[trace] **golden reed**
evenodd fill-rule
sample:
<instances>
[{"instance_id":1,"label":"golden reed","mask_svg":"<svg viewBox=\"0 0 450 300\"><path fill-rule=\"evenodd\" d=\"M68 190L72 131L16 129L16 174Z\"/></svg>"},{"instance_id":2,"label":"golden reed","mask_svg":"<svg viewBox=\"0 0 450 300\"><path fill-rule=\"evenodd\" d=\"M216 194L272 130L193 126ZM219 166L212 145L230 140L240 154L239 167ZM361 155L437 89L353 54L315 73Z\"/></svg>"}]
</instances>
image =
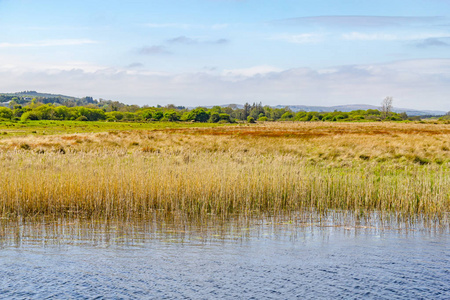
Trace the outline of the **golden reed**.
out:
<instances>
[{"instance_id":1,"label":"golden reed","mask_svg":"<svg viewBox=\"0 0 450 300\"><path fill-rule=\"evenodd\" d=\"M343 124L323 123L267 123L254 126L241 126L195 129L171 129L151 131L117 131L100 133L42 136L13 137L0 140L0 214L5 217L46 215L57 216L118 217L144 217L155 211L191 215L212 214L225 217L234 214L247 214L311 209L322 212L332 209L350 210L358 213L368 211L393 212L406 216L421 214L431 218L447 219L450 209L449 126L432 124L352 123Z\"/></svg>"}]
</instances>

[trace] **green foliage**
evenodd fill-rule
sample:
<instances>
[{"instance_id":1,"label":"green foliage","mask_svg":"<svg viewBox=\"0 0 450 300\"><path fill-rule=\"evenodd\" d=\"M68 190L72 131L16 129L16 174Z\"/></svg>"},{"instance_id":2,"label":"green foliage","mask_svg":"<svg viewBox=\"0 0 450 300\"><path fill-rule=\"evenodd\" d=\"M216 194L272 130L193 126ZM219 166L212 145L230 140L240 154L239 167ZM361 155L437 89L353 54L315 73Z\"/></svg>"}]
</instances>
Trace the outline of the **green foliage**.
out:
<instances>
[{"instance_id":1,"label":"green foliage","mask_svg":"<svg viewBox=\"0 0 450 300\"><path fill-rule=\"evenodd\" d=\"M154 115L153 116L154 119L158 121L162 119L164 116L163 112L161 111L156 111Z\"/></svg>"},{"instance_id":2,"label":"green foliage","mask_svg":"<svg viewBox=\"0 0 450 300\"><path fill-rule=\"evenodd\" d=\"M247 118L247 122L250 123L255 123L255 121L253 117L249 116Z\"/></svg>"},{"instance_id":3,"label":"green foliage","mask_svg":"<svg viewBox=\"0 0 450 300\"><path fill-rule=\"evenodd\" d=\"M100 109L94 109L83 107L77 107L79 115L81 116L85 116L89 121L93 121L104 120L106 119L106 115L104 111Z\"/></svg>"},{"instance_id":4,"label":"green foliage","mask_svg":"<svg viewBox=\"0 0 450 300\"><path fill-rule=\"evenodd\" d=\"M263 117L259 117L258 120L259 121L268 121L268 118L265 116L261 116Z\"/></svg>"},{"instance_id":5,"label":"green foliage","mask_svg":"<svg viewBox=\"0 0 450 300\"><path fill-rule=\"evenodd\" d=\"M215 111L212 111L209 118L208 122L213 123L221 122L222 123L230 123L232 122L231 117L229 114L225 113L219 113Z\"/></svg>"},{"instance_id":6,"label":"green foliage","mask_svg":"<svg viewBox=\"0 0 450 300\"><path fill-rule=\"evenodd\" d=\"M383 121L380 111L371 109L367 110L357 110L350 112L310 112L300 111L295 113L287 107L283 108L275 108L254 103L250 106L247 102L243 109L234 104L226 107L215 106L210 109L200 107L189 109L171 104L164 107L160 106L152 107L145 106L141 108L135 105L127 105L116 102L101 101L97 102L86 96L82 101L90 103L84 106L65 106L57 104L44 104L37 98L33 98L29 105L22 105L12 102L12 109L5 107L0 107L0 119L7 120L20 120L24 121L33 120L77 120L119 122L161 121L172 122L183 121L205 123L218 123L249 122L249 116L254 121L293 121L310 122L319 121L336 122L343 121L347 122L360 121ZM417 120L404 114L390 112L384 120L394 121ZM98 103L107 104L99 107ZM445 116L443 120L449 117Z\"/></svg>"},{"instance_id":7,"label":"green foliage","mask_svg":"<svg viewBox=\"0 0 450 300\"><path fill-rule=\"evenodd\" d=\"M203 109L205 108L197 108L188 113L186 121L190 121L203 122L207 122L210 117L208 113Z\"/></svg>"},{"instance_id":8,"label":"green foliage","mask_svg":"<svg viewBox=\"0 0 450 300\"><path fill-rule=\"evenodd\" d=\"M164 120L172 122L181 120L180 119L180 117L176 111L172 110L170 111L166 111L164 114Z\"/></svg>"},{"instance_id":9,"label":"green foliage","mask_svg":"<svg viewBox=\"0 0 450 300\"><path fill-rule=\"evenodd\" d=\"M379 115L377 116L381 115L381 112L379 110L371 109L369 109L365 112L369 115Z\"/></svg>"},{"instance_id":10,"label":"green foliage","mask_svg":"<svg viewBox=\"0 0 450 300\"><path fill-rule=\"evenodd\" d=\"M322 121L335 122L344 121L348 122L361 121L381 121L381 113L377 110L370 109L368 110L357 110L349 112L333 111L335 112L309 112L301 111L296 113L293 119L297 121ZM392 121L400 121L404 120L409 119L405 112L400 114L391 112L387 120ZM285 119L283 116L281 120Z\"/></svg>"},{"instance_id":11,"label":"green foliage","mask_svg":"<svg viewBox=\"0 0 450 300\"><path fill-rule=\"evenodd\" d=\"M135 114L130 112L124 112L123 117L124 115L123 120L128 121L135 121Z\"/></svg>"},{"instance_id":12,"label":"green foliage","mask_svg":"<svg viewBox=\"0 0 450 300\"><path fill-rule=\"evenodd\" d=\"M105 114L108 119L117 120L119 121L123 119L124 116L122 112L112 111L114 112L109 112L105 113Z\"/></svg>"},{"instance_id":13,"label":"green foliage","mask_svg":"<svg viewBox=\"0 0 450 300\"><path fill-rule=\"evenodd\" d=\"M39 119L38 115L35 112L29 111L27 112L23 114L22 113L21 120L23 122L25 122L29 120L39 120Z\"/></svg>"},{"instance_id":14,"label":"green foliage","mask_svg":"<svg viewBox=\"0 0 450 300\"><path fill-rule=\"evenodd\" d=\"M88 118L85 116L81 116L77 118L76 121L88 121Z\"/></svg>"},{"instance_id":15,"label":"green foliage","mask_svg":"<svg viewBox=\"0 0 450 300\"><path fill-rule=\"evenodd\" d=\"M5 119L11 119L11 118L13 114L11 110L11 109L4 107L0 107L0 118Z\"/></svg>"},{"instance_id":16,"label":"green foliage","mask_svg":"<svg viewBox=\"0 0 450 300\"><path fill-rule=\"evenodd\" d=\"M152 111L148 110L145 110L142 114L143 119L147 120L151 120L153 117Z\"/></svg>"},{"instance_id":17,"label":"green foliage","mask_svg":"<svg viewBox=\"0 0 450 300\"><path fill-rule=\"evenodd\" d=\"M338 121L346 119L344 115L340 114L338 115L333 117L332 121Z\"/></svg>"},{"instance_id":18,"label":"green foliage","mask_svg":"<svg viewBox=\"0 0 450 300\"><path fill-rule=\"evenodd\" d=\"M230 115L225 113L221 113L220 115L219 113L220 121L228 122L231 122L231 118Z\"/></svg>"},{"instance_id":19,"label":"green foliage","mask_svg":"<svg viewBox=\"0 0 450 300\"><path fill-rule=\"evenodd\" d=\"M218 113L214 111L214 112L211 113L209 120L210 123L216 123L220 121L220 117L219 113Z\"/></svg>"},{"instance_id":20,"label":"green foliage","mask_svg":"<svg viewBox=\"0 0 450 300\"><path fill-rule=\"evenodd\" d=\"M286 112L281 116L280 120L284 121L286 120L290 120L294 117L293 116L292 112L288 111Z\"/></svg>"}]
</instances>

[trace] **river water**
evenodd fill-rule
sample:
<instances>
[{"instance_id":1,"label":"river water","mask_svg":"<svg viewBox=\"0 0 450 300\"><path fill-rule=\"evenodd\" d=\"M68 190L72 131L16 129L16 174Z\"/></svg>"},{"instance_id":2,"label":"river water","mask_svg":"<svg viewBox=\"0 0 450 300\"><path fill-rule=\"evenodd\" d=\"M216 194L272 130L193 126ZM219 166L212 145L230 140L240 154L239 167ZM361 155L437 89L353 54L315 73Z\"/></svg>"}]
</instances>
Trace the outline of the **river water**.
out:
<instances>
[{"instance_id":1,"label":"river water","mask_svg":"<svg viewBox=\"0 0 450 300\"><path fill-rule=\"evenodd\" d=\"M383 222L374 220L350 221L338 218L325 219L292 215L288 217L252 218L244 220L183 222L158 220L125 222L82 220L1 221L0 242L0 298L5 299L295 299L450 299L450 234L448 226L401 223L393 221Z\"/></svg>"}]
</instances>

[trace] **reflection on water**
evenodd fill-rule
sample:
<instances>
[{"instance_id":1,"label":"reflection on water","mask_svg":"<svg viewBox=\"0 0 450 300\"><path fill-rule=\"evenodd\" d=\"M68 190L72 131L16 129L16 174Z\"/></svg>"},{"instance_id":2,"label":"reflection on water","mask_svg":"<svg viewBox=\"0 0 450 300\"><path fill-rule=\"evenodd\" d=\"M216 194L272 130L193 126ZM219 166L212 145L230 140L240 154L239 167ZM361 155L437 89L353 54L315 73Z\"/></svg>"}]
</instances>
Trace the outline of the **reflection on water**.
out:
<instances>
[{"instance_id":1,"label":"reflection on water","mask_svg":"<svg viewBox=\"0 0 450 300\"><path fill-rule=\"evenodd\" d=\"M224 221L212 217L200 220L187 220L179 217L165 218L155 216L150 220L118 221L78 220L0 220L0 264L3 275L0 284L0 297L13 299L72 298L90 299L95 298L238 298L375 298L396 299L423 298L444 299L450 297L450 226L417 220L413 222L401 222L394 218L384 218L374 215L359 219L343 211L326 216L302 213L271 217L238 218Z\"/></svg>"}]
</instances>

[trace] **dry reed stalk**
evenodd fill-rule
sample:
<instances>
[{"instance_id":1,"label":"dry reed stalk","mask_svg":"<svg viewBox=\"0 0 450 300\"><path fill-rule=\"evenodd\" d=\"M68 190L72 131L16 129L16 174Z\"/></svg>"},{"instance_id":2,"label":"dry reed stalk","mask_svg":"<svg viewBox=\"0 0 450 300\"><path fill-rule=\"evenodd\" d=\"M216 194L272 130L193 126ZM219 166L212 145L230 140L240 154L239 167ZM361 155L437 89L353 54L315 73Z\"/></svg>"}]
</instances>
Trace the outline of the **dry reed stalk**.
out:
<instances>
[{"instance_id":1,"label":"dry reed stalk","mask_svg":"<svg viewBox=\"0 0 450 300\"><path fill-rule=\"evenodd\" d=\"M91 155L67 154L1 153L0 158L4 166L0 175L2 192L0 198L2 215L80 215L109 217L146 215L158 209L167 212L180 212L188 214L213 214L226 216L235 213L250 214L254 212L274 212L312 208L322 211L330 209L394 211L403 214L424 214L434 217L441 217L449 209L450 179L448 168L432 166L413 166L405 170L384 170L378 167L356 168L331 168L297 164L294 157L284 157L273 160L262 157L248 158L245 163L237 162L222 153L192 154L190 163L181 163L177 156L156 154L122 156L122 155Z\"/></svg>"},{"instance_id":2,"label":"dry reed stalk","mask_svg":"<svg viewBox=\"0 0 450 300\"><path fill-rule=\"evenodd\" d=\"M144 216L156 211L194 215L213 214L226 217L232 214L251 214L257 212L276 212L309 209L324 211L336 208L358 212L370 211L395 212L404 216L422 214L432 218L445 218L450 210L450 182L448 140L448 128L441 125L405 124L392 124L392 128L385 124L334 124L326 126L322 123L285 125L276 123L250 127L153 131L136 131L4 139L0 141L0 191L0 214L8 216L52 215L57 216L130 217Z\"/></svg>"}]
</instances>

